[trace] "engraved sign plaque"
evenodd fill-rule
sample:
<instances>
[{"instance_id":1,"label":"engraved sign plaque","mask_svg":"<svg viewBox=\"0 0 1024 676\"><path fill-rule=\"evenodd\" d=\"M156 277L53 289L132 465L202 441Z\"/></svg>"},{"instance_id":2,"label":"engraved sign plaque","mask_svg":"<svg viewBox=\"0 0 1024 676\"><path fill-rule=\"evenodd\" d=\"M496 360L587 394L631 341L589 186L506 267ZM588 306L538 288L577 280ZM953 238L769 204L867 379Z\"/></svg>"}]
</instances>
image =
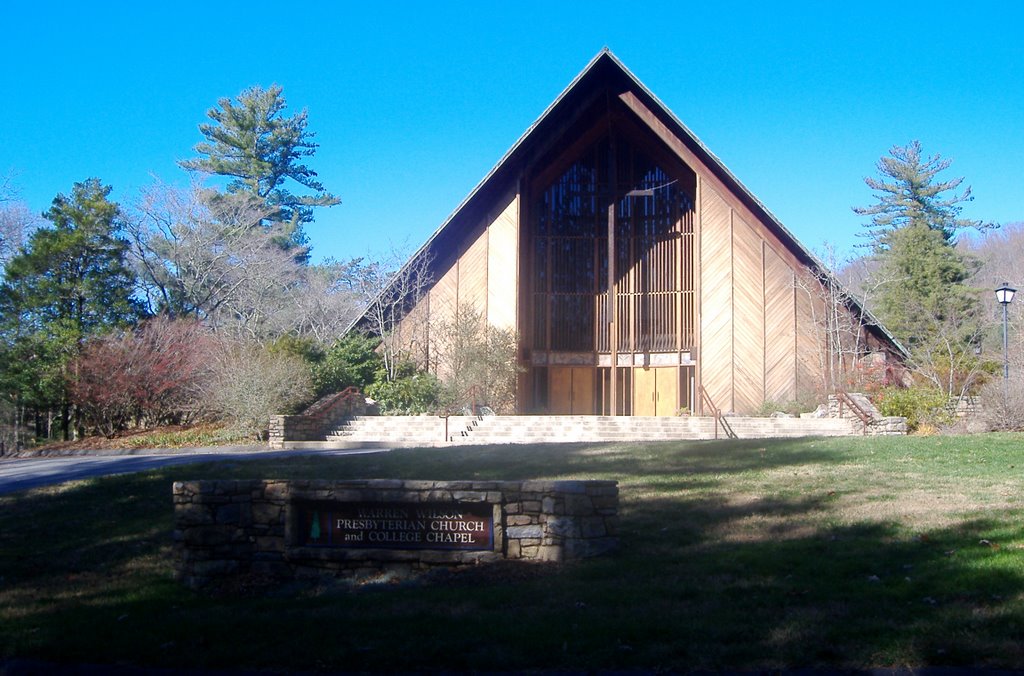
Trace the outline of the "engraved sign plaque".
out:
<instances>
[{"instance_id":1,"label":"engraved sign plaque","mask_svg":"<svg viewBox=\"0 0 1024 676\"><path fill-rule=\"evenodd\" d=\"M494 545L493 524L493 506L488 503L339 503L312 503L299 505L300 543L305 546L356 548L466 550L492 550Z\"/></svg>"}]
</instances>

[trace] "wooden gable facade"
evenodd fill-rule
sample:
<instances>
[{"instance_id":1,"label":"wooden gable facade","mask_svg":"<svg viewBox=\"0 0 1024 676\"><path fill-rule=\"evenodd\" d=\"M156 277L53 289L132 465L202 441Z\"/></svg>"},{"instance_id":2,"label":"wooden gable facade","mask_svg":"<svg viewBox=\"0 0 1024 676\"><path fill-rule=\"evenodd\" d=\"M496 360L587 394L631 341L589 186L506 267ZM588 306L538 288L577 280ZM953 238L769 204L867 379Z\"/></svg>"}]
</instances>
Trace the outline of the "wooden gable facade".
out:
<instances>
[{"instance_id":1,"label":"wooden gable facade","mask_svg":"<svg viewBox=\"0 0 1024 676\"><path fill-rule=\"evenodd\" d=\"M807 284L823 267L672 113L607 50L600 53L527 131L413 258L429 262L432 282L399 327L424 363L431 363L431 326L452 319L459 308L469 304L496 326L517 331L521 369L517 397L519 413L634 415L675 415L682 409L702 413L708 400L723 410L749 414L767 402L788 402L829 387L825 377L828 348L817 319L824 313L823 300ZM899 355L900 349L880 326L867 325L864 339L877 349Z\"/></svg>"}]
</instances>

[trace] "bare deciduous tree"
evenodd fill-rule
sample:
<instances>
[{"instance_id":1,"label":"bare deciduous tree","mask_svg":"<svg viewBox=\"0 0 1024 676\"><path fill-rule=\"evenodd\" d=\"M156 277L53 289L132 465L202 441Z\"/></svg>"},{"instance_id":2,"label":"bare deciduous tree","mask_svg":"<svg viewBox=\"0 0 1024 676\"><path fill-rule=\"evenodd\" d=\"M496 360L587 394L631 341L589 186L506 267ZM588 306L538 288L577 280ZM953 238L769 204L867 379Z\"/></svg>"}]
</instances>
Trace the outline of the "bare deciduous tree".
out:
<instances>
[{"instance_id":1,"label":"bare deciduous tree","mask_svg":"<svg viewBox=\"0 0 1024 676\"><path fill-rule=\"evenodd\" d=\"M213 199L214 193L195 185L185 190L159 183L145 191L136 206L128 228L132 246L132 256L144 284L144 290L152 308L175 316L192 315L202 318L212 317L244 281L243 264L255 252L267 247L271 236L257 225L266 214L266 208L247 196Z\"/></svg>"},{"instance_id":2,"label":"bare deciduous tree","mask_svg":"<svg viewBox=\"0 0 1024 676\"><path fill-rule=\"evenodd\" d=\"M980 290L980 295L985 308L985 316L989 318L989 329L984 348L985 354L1002 360L1002 309L995 299L994 289L1004 282L1008 282L1019 289L1024 289L1024 275L1021 271L1021 262L1024 258L1024 221L1003 225L1000 229L987 231L982 238L961 242L961 246L981 262L980 266L970 281L971 286ZM1008 320L1008 345L1011 364L1017 362L1024 363L1024 334L1021 330L1024 313L1024 295L1019 295L1007 308Z\"/></svg>"},{"instance_id":3,"label":"bare deciduous tree","mask_svg":"<svg viewBox=\"0 0 1024 676\"><path fill-rule=\"evenodd\" d=\"M808 297L811 316L819 341L818 357L823 389L827 391L837 386L861 388L865 370L860 368L870 351L866 338L866 326L872 321L866 309L874 293L885 281L859 270L864 264L863 259L840 262L834 248L826 244L823 258L829 269L808 270L794 279L797 289ZM863 293L856 295L830 269L841 268L849 275L852 269L861 280L859 287Z\"/></svg>"},{"instance_id":4,"label":"bare deciduous tree","mask_svg":"<svg viewBox=\"0 0 1024 676\"><path fill-rule=\"evenodd\" d=\"M129 231L132 244L132 256L151 308L176 316L196 316L217 330L264 342L286 334L308 335L325 344L339 337L361 303L348 278L349 268L332 262L310 267L296 260L293 252L282 248L279 239L287 233L261 224L267 215L267 208L258 200L247 194L222 195L194 185L189 191L158 184L146 191L136 207Z\"/></svg>"},{"instance_id":5,"label":"bare deciduous tree","mask_svg":"<svg viewBox=\"0 0 1024 676\"><path fill-rule=\"evenodd\" d=\"M951 400L960 400L973 392L986 378L986 360L981 357L980 348L986 327L983 323L978 323L974 314L965 320L954 313L950 314L934 326L931 338L928 342L920 344L912 354L908 364L916 375L945 394ZM979 351L963 349L965 344L979 346Z\"/></svg>"},{"instance_id":6,"label":"bare deciduous tree","mask_svg":"<svg viewBox=\"0 0 1024 676\"><path fill-rule=\"evenodd\" d=\"M299 283L287 288L285 305L277 310L279 327L310 338L322 345L330 345L342 337L346 328L360 313L365 305L354 288L355 282L351 276L357 272L357 267L353 262L342 263L329 259L320 264L298 267Z\"/></svg>"},{"instance_id":7,"label":"bare deciduous tree","mask_svg":"<svg viewBox=\"0 0 1024 676\"><path fill-rule=\"evenodd\" d=\"M14 185L13 171L0 177L0 274L4 269L8 261L19 252L21 248L27 243L30 235L42 222L41 217L33 212L23 203L17 200L18 192Z\"/></svg>"},{"instance_id":8,"label":"bare deciduous tree","mask_svg":"<svg viewBox=\"0 0 1024 676\"><path fill-rule=\"evenodd\" d=\"M450 321L434 322L430 328L432 340L432 368L446 390L449 406L456 410L466 406L488 406L500 414L515 413L516 404L516 386L519 369L516 357L517 338L514 331L491 326L484 315L468 304L461 304Z\"/></svg>"},{"instance_id":9,"label":"bare deciduous tree","mask_svg":"<svg viewBox=\"0 0 1024 676\"><path fill-rule=\"evenodd\" d=\"M36 215L24 204L17 202L9 202L0 206L0 273L5 268L8 261L15 256L28 241L30 234L39 226L41 219Z\"/></svg>"},{"instance_id":10,"label":"bare deciduous tree","mask_svg":"<svg viewBox=\"0 0 1024 676\"><path fill-rule=\"evenodd\" d=\"M381 339L380 351L388 381L394 380L401 361L410 358L415 342L425 342L425 313L420 305L432 280L430 267L431 259L425 251L408 259L403 266L399 263L406 258L394 249L390 254L377 261L360 264L353 275L354 286L365 303L367 309L363 318L370 333Z\"/></svg>"}]
</instances>

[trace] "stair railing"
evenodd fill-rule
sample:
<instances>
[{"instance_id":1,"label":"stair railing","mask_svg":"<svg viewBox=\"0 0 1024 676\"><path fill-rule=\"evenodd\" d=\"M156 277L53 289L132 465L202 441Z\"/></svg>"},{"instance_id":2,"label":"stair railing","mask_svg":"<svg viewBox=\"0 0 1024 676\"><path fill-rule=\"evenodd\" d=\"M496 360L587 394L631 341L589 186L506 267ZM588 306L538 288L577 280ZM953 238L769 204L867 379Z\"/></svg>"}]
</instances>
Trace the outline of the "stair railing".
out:
<instances>
[{"instance_id":1,"label":"stair railing","mask_svg":"<svg viewBox=\"0 0 1024 676\"><path fill-rule=\"evenodd\" d=\"M714 403L705 388L701 385L698 389L704 402L707 406L712 411L715 422L715 439L719 439L719 426L721 426L727 438L733 439L737 439L738 437L726 419L722 412Z\"/></svg>"},{"instance_id":2,"label":"stair railing","mask_svg":"<svg viewBox=\"0 0 1024 676\"><path fill-rule=\"evenodd\" d=\"M862 432L866 435L869 424L873 421L873 416L853 399L845 390L837 390L836 395L839 406L839 417L844 418L844 407L849 407L850 411L862 422Z\"/></svg>"}]
</instances>

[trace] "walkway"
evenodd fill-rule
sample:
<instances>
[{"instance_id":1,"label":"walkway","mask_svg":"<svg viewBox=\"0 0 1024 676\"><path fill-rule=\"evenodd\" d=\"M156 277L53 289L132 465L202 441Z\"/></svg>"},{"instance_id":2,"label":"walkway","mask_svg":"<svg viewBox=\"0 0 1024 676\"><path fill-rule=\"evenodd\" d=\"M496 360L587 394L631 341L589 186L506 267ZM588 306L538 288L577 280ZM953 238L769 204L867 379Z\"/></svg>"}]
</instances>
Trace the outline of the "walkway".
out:
<instances>
[{"instance_id":1,"label":"walkway","mask_svg":"<svg viewBox=\"0 0 1024 676\"><path fill-rule=\"evenodd\" d=\"M163 467L203 462L245 459L262 459L300 455L316 455L331 456L385 452L390 449L303 450L270 451L264 446L248 446L244 447L172 449L150 449L129 455L116 455L110 452L96 452L103 454L67 456L0 459L0 494L95 477L146 471Z\"/></svg>"}]
</instances>

